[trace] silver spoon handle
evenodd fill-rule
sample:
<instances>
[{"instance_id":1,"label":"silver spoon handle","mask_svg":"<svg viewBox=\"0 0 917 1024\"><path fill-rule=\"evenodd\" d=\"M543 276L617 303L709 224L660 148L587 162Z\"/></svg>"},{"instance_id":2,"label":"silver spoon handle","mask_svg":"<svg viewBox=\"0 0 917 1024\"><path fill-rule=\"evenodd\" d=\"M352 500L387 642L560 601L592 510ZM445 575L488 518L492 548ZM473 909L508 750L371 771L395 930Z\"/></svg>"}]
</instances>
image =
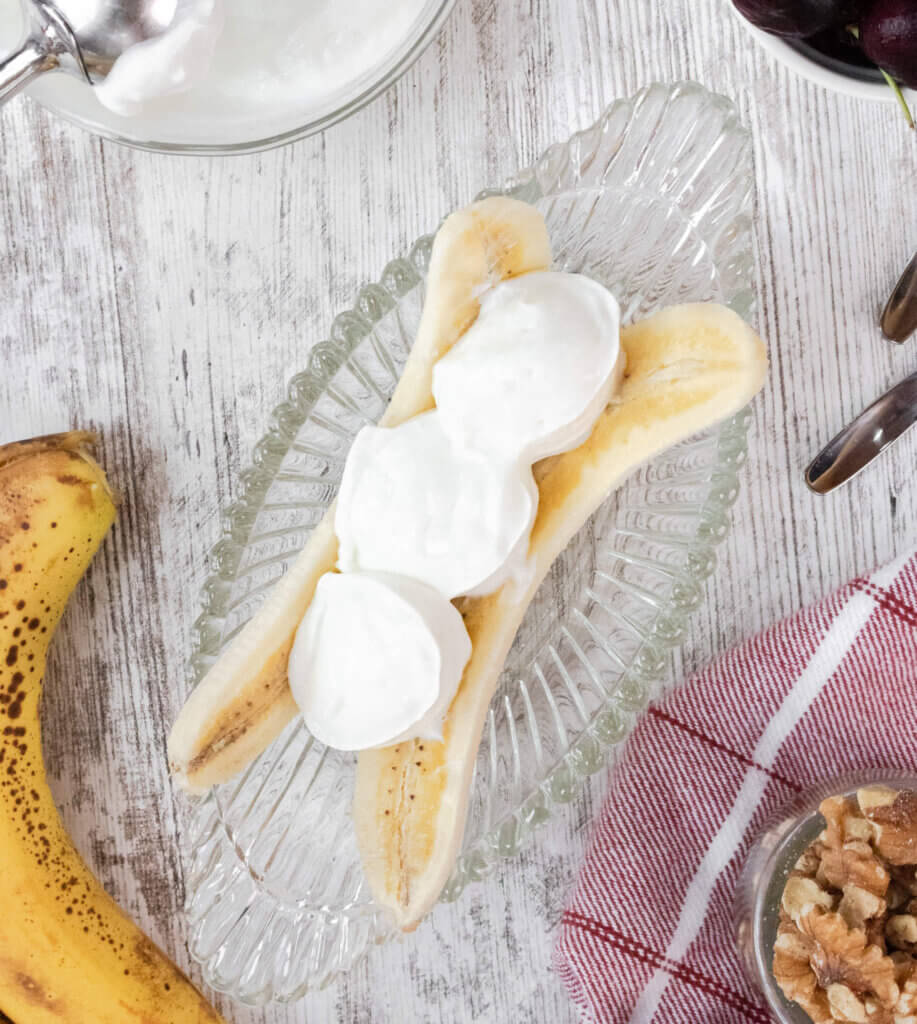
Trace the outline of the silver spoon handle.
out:
<instances>
[{"instance_id":1,"label":"silver spoon handle","mask_svg":"<svg viewBox=\"0 0 917 1024\"><path fill-rule=\"evenodd\" d=\"M78 45L68 24L50 0L33 0L24 3L28 26L26 38L17 50L0 62L0 105L19 93L27 84L43 73L60 68L88 80Z\"/></svg>"},{"instance_id":2,"label":"silver spoon handle","mask_svg":"<svg viewBox=\"0 0 917 1024\"><path fill-rule=\"evenodd\" d=\"M29 37L19 49L0 63L0 106L20 92L26 85L39 75L57 66L58 62L57 57L46 49L43 40Z\"/></svg>"},{"instance_id":3,"label":"silver spoon handle","mask_svg":"<svg viewBox=\"0 0 917 1024\"><path fill-rule=\"evenodd\" d=\"M909 336L917 330L917 254L915 254L899 280L889 299L882 316L881 326L887 339L901 343L905 342Z\"/></svg>"},{"instance_id":4,"label":"silver spoon handle","mask_svg":"<svg viewBox=\"0 0 917 1024\"><path fill-rule=\"evenodd\" d=\"M825 494L854 476L917 421L917 372L904 379L883 395L865 410L825 446L808 467L805 474L806 484L815 492Z\"/></svg>"}]
</instances>

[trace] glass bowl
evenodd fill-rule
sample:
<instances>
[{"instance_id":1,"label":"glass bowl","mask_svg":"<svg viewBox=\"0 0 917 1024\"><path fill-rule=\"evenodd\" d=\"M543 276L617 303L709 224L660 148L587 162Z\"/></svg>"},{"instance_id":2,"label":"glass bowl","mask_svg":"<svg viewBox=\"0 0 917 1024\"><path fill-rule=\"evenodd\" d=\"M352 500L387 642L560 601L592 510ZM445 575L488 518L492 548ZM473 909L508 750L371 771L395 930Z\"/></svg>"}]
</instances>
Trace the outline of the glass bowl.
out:
<instances>
[{"instance_id":1,"label":"glass bowl","mask_svg":"<svg viewBox=\"0 0 917 1024\"><path fill-rule=\"evenodd\" d=\"M854 796L859 788L872 785L884 785L894 789L917 791L917 778L911 773L898 770L869 770L821 783L798 796L780 811L753 844L738 883L736 898L736 935L743 968L752 984L763 994L777 1024L812 1024L812 1019L799 1005L787 999L775 980L772 965L779 921L778 914L784 888L789 875L800 856L825 828L826 823L818 808L822 801L833 795Z\"/></svg>"},{"instance_id":2,"label":"glass bowl","mask_svg":"<svg viewBox=\"0 0 917 1024\"><path fill-rule=\"evenodd\" d=\"M656 457L613 493L557 561L524 618L492 703L478 755L463 846L442 898L451 901L518 849L558 806L568 803L626 734L667 664L667 654L684 639L715 562L714 549L728 530L728 510L737 495L749 416L748 411ZM731 102L692 83L653 85L611 106L594 126L547 150L539 161L494 190L534 203L546 216L558 268L587 273L609 286L620 300L625 323L677 302L717 299L747 317L753 305L751 217L753 177L750 139ZM187 899L190 953L203 965L207 983L247 1003L294 999L349 969L373 945L397 934L386 914L374 906L362 872L350 815L355 756L327 749L312 739L296 722L240 778L218 787L197 805L191 819ZM190 664L192 681L198 681L263 600L334 498L350 443L361 426L380 418L419 323L433 236L424 236L357 295L353 308L334 319L328 339L312 348L307 369L294 377L244 476L243 497L227 511L225 535L216 545Z\"/></svg>"},{"instance_id":3,"label":"glass bowl","mask_svg":"<svg viewBox=\"0 0 917 1024\"><path fill-rule=\"evenodd\" d=\"M43 76L27 89L28 95L53 114L105 138L136 148L164 152L205 155L245 153L269 149L316 133L354 114L382 93L413 65L437 34L455 4L455 0L426 0L424 7L400 45L382 62L347 85L323 106L284 118L252 117L242 124L230 117L213 132L212 115L183 119L171 100L158 112L137 120L116 115L97 100L91 87L66 74L54 73ZM18 0L0 0L0 53L10 50L18 41L20 30L15 18L5 19L4 14L18 14Z\"/></svg>"}]
</instances>

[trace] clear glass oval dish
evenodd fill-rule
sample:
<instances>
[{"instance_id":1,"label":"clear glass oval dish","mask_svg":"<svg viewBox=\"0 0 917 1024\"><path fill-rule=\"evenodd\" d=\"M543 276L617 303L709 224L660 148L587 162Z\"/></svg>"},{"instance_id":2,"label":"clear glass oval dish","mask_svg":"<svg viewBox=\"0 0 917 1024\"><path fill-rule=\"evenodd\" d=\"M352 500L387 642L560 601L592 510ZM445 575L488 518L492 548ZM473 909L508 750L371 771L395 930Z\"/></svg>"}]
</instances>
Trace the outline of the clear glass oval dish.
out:
<instances>
[{"instance_id":1,"label":"clear glass oval dish","mask_svg":"<svg viewBox=\"0 0 917 1024\"><path fill-rule=\"evenodd\" d=\"M442 898L457 899L468 884L486 877L500 858L512 856L556 807L569 802L627 732L666 666L668 652L684 639L727 526L746 452L747 411L652 460L613 493L561 556L526 614L492 703L477 761L463 848ZM619 298L626 322L673 303L698 300L723 301L747 317L753 306L751 224L753 177L750 140L730 102L691 83L652 86L611 106L595 126L548 150L539 161L495 190L532 202L545 214L558 268L586 273L605 283ZM190 947L211 985L246 1003L293 999L349 969L372 945L394 936L393 924L373 904L362 874L349 811L356 758L313 742L301 722L292 725L241 778L219 787L196 806L190 821L191 856L186 878ZM351 441L362 425L380 418L420 321L432 236L425 236L385 270L332 325L329 338L312 348L307 369L293 378L244 479L244 497L227 512L225 536L216 544L190 667L196 682L259 605L333 499Z\"/></svg>"},{"instance_id":2,"label":"clear glass oval dish","mask_svg":"<svg viewBox=\"0 0 917 1024\"><path fill-rule=\"evenodd\" d=\"M242 20L233 29L233 38L240 48L249 45L244 59L255 64L258 75L249 74L238 79L249 87L217 102L213 95L189 103L181 94L151 104L141 117L122 117L100 104L91 87L69 75L59 73L42 76L26 90L31 97L55 115L110 140L137 148L163 152L209 155L262 151L314 134L354 114L386 90L412 66L441 29L456 0L424 0L416 16L398 37L400 41L363 72L348 80L322 101L297 109L275 109L269 89L262 95L263 85L283 62L295 60L304 41L292 30L275 51L264 38L259 46L254 30L249 31ZM20 0L0 0L0 55L16 46L22 31ZM228 48L215 58L224 76L231 75L230 61L237 58ZM250 19L264 18L259 9L245 15ZM231 30L228 21L224 36Z\"/></svg>"}]
</instances>

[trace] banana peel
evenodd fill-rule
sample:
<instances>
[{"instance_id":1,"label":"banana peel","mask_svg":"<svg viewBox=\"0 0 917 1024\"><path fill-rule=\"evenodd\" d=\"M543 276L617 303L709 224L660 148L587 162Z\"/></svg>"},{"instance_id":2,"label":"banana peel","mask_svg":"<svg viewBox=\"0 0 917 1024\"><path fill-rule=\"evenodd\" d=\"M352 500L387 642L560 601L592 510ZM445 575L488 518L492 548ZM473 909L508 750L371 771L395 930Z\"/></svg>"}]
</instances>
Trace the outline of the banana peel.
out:
<instances>
[{"instance_id":1,"label":"banana peel","mask_svg":"<svg viewBox=\"0 0 917 1024\"><path fill-rule=\"evenodd\" d=\"M115 500L103 472L87 451L92 434L73 432L0 447L0 873L4 894L0 925L0 1015L22 1024L219 1024L223 1019L156 945L138 929L107 894L74 847L58 813L47 782L41 747L40 707L47 649L68 599L115 518Z\"/></svg>"}]
</instances>

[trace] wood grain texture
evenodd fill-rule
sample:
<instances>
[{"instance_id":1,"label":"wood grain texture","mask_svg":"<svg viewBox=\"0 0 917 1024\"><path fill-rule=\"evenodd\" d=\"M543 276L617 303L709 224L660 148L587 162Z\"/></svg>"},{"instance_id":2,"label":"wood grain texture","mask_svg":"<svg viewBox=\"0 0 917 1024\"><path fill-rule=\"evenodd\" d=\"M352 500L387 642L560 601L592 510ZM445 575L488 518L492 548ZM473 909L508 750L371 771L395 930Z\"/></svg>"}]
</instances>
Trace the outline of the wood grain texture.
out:
<instances>
[{"instance_id":1,"label":"wood grain texture","mask_svg":"<svg viewBox=\"0 0 917 1024\"><path fill-rule=\"evenodd\" d=\"M217 159L163 157L106 144L18 100L1 112L0 288L0 441L74 427L95 427L101 434L100 458L124 497L120 518L67 615L51 659L45 711L46 743L54 790L78 844L114 894L183 965L182 864L176 841L185 805L173 795L165 766L165 733L187 690L185 661L208 549L219 535L218 510L238 495L239 474L283 389L338 310L395 254L454 207L594 119L608 102L654 80L692 78L735 98L754 133L758 180L758 326L771 346L771 384L757 404L751 454L732 531L690 642L674 661L671 682L774 620L902 550L917 538L917 435L908 436L845 490L823 499L806 491L801 472L815 450L866 403L913 368L915 349L884 342L876 326L878 308L917 244L917 141L894 108L833 96L790 75L750 42L723 0L460 0L441 35L406 77L369 108L322 136L258 156ZM581 799L542 832L538 844L452 906L438 906L424 927L400 944L377 950L347 981L292 1006L252 1010L220 1003L235 1024L573 1021L575 1015L549 967L552 936L605 787L600 776Z\"/></svg>"}]
</instances>

